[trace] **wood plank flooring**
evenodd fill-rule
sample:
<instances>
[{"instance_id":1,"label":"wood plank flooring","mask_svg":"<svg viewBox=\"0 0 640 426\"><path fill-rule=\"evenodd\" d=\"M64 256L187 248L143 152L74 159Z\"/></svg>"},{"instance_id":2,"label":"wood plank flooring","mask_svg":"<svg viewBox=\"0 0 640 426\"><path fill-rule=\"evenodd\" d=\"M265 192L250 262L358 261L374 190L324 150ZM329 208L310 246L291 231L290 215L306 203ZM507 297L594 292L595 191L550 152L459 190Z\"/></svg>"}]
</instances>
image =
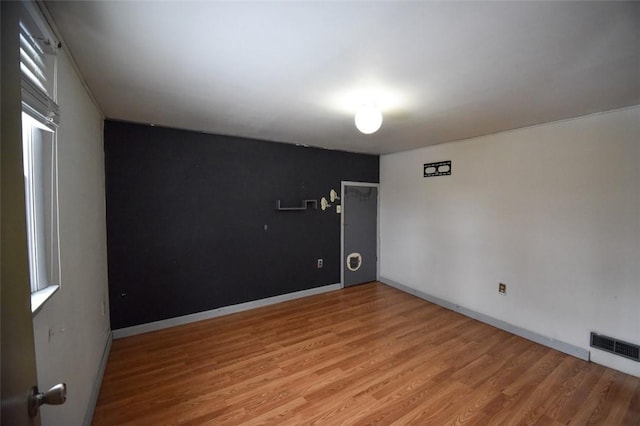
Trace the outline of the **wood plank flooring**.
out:
<instances>
[{"instance_id":1,"label":"wood plank flooring","mask_svg":"<svg viewBox=\"0 0 640 426\"><path fill-rule=\"evenodd\" d=\"M249 425L268 424L287 425L320 424L515 425L520 424L543 425L640 425L640 379L568 356L458 314L376 282L316 296L114 341L92 425Z\"/></svg>"}]
</instances>

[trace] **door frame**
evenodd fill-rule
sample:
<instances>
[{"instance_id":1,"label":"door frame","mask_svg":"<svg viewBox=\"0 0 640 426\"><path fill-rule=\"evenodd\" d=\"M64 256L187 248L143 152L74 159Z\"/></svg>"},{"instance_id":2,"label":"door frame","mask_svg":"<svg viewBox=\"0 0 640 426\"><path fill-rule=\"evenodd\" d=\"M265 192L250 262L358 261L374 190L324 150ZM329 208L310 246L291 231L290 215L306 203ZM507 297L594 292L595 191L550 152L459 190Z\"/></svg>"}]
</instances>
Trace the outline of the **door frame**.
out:
<instances>
[{"instance_id":1,"label":"door frame","mask_svg":"<svg viewBox=\"0 0 640 426\"><path fill-rule=\"evenodd\" d=\"M377 189L376 218L376 280L379 280L379 268L380 246L380 184L371 182L341 181L341 188L340 199L341 203L340 226L341 233L340 240L340 284L341 288L345 288L344 284L345 280L345 249L344 251L345 243L344 221L345 207L345 187L349 186L370 187L374 187Z\"/></svg>"}]
</instances>

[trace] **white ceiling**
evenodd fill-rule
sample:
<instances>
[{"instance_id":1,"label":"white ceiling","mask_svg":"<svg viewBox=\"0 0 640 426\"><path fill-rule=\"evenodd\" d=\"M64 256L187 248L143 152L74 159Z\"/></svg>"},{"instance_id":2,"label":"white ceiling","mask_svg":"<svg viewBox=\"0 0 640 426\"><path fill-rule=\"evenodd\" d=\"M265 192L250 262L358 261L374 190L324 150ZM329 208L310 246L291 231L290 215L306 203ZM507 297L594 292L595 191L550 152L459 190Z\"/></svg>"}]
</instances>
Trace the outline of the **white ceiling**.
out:
<instances>
[{"instance_id":1,"label":"white ceiling","mask_svg":"<svg viewBox=\"0 0 640 426\"><path fill-rule=\"evenodd\" d=\"M389 153L592 113L640 104L640 3L610 2L140 2L92 1L88 2L50 2L46 5L95 98L108 118L247 137L368 153ZM353 116L358 106L373 95L385 114L381 130L372 135L361 135L354 127Z\"/></svg>"}]
</instances>

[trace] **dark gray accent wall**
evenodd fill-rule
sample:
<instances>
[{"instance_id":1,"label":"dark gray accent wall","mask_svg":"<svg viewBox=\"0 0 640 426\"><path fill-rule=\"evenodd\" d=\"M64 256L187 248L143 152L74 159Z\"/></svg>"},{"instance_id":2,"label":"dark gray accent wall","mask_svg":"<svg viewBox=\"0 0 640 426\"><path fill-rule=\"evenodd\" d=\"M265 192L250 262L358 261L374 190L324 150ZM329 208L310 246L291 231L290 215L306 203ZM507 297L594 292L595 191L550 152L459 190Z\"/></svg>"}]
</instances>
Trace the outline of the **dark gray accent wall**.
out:
<instances>
[{"instance_id":1,"label":"dark gray accent wall","mask_svg":"<svg viewBox=\"0 0 640 426\"><path fill-rule=\"evenodd\" d=\"M112 330L321 286L338 283L340 279L340 216L332 209L321 211L319 200L333 189L340 193L341 180L379 182L379 156L373 156L165 128L106 120L105 125L105 143L109 287ZM318 209L303 211L276 211L276 202L279 198L284 206L296 206L306 199L318 199ZM322 269L315 268L318 257L325 261Z\"/></svg>"}]
</instances>

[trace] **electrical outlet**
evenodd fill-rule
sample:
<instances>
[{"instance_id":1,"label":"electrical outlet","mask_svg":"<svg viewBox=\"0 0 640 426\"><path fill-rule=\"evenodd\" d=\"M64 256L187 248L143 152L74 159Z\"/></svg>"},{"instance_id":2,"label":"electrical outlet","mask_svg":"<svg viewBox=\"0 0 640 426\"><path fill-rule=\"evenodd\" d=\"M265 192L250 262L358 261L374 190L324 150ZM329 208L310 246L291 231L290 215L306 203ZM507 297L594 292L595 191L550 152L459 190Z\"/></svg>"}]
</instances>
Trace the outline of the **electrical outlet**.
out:
<instances>
[{"instance_id":1,"label":"electrical outlet","mask_svg":"<svg viewBox=\"0 0 640 426\"><path fill-rule=\"evenodd\" d=\"M323 259L317 259L317 267L318 269L323 268Z\"/></svg>"},{"instance_id":2,"label":"electrical outlet","mask_svg":"<svg viewBox=\"0 0 640 426\"><path fill-rule=\"evenodd\" d=\"M499 283L498 290L498 292L502 295L506 295L506 284L502 283Z\"/></svg>"}]
</instances>

